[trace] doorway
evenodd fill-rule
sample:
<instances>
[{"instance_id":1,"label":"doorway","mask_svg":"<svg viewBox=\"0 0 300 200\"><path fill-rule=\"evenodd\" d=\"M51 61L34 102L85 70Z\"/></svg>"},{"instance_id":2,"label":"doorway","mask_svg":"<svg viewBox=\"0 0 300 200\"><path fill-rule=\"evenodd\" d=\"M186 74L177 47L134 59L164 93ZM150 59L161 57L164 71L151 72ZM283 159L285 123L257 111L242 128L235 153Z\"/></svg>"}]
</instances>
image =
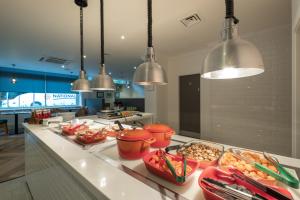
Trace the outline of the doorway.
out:
<instances>
[{"instance_id":1,"label":"doorway","mask_svg":"<svg viewBox=\"0 0 300 200\"><path fill-rule=\"evenodd\" d=\"M197 138L200 138L200 129L201 131L200 122L201 121L200 114L200 74L195 74L191 75L179 76L179 104L180 108L179 109L180 115L179 113L180 128L179 126L180 131L180 135Z\"/></svg>"}]
</instances>

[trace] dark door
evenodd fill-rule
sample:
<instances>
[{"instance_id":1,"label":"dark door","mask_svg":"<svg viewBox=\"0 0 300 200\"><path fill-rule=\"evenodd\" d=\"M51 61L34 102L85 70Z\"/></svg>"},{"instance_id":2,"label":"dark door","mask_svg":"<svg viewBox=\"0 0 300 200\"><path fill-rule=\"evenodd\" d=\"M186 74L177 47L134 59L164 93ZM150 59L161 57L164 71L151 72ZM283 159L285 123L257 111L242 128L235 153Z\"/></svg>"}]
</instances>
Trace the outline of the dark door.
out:
<instances>
[{"instance_id":1,"label":"dark door","mask_svg":"<svg viewBox=\"0 0 300 200\"><path fill-rule=\"evenodd\" d=\"M180 134L183 135L191 137L200 138L200 74L195 74L193 75L189 75L181 76L180 75L179 80L180 88L179 86L180 112Z\"/></svg>"}]
</instances>

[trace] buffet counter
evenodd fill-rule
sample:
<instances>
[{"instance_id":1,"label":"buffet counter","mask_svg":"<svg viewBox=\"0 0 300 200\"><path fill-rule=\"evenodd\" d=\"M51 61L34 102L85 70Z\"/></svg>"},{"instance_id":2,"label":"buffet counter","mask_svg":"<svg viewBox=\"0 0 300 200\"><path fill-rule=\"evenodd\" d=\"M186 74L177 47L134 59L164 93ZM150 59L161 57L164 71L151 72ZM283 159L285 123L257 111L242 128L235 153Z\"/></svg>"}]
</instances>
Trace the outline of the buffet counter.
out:
<instances>
[{"instance_id":1,"label":"buffet counter","mask_svg":"<svg viewBox=\"0 0 300 200\"><path fill-rule=\"evenodd\" d=\"M112 139L104 143L100 144L94 145L87 149L67 140L60 135L54 133L50 128L37 125L24 124L26 137L25 138L25 157L26 165L25 169L27 183L34 199L53 200L58 199L70 200L109 199L127 199L131 200L140 199L146 200L163 199L204 199L201 189L198 185L198 178L203 170L197 170L192 180L184 186L176 186L164 180L149 173L144 166L142 160L129 161L119 158L117 153L116 140ZM300 160L276 155L281 163L292 168L300 168ZM190 141L192 138L175 135L172 138L171 144L178 144ZM300 189L288 189L292 194L295 199L300 199ZM224 145L226 149L231 146ZM290 171L295 174L294 170Z\"/></svg>"}]
</instances>

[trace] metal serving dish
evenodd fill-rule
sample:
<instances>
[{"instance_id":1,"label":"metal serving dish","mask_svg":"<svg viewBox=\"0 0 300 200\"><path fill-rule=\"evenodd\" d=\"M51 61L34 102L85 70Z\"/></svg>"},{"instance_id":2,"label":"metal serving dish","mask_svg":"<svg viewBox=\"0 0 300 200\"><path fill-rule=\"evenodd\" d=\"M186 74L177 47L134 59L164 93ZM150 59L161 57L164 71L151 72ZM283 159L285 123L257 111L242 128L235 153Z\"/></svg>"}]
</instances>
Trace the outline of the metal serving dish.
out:
<instances>
[{"instance_id":1,"label":"metal serving dish","mask_svg":"<svg viewBox=\"0 0 300 200\"><path fill-rule=\"evenodd\" d=\"M216 166L218 163L219 158L221 157L224 151L224 146L219 144L202 140L198 141L191 141L186 143L182 145L171 146L166 148L166 152L168 152L172 150L176 150L176 154L179 155L184 156L188 159L194 160L198 162L199 163L199 167L203 169L208 167L209 166Z\"/></svg>"}]
</instances>

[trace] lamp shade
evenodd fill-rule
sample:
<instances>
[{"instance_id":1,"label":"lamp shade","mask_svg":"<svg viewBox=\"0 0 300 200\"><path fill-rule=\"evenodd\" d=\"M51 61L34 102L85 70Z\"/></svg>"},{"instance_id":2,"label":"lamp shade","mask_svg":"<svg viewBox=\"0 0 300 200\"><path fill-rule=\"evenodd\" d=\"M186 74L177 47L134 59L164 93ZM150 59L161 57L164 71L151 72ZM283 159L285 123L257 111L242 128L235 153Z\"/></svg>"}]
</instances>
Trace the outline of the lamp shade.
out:
<instances>
[{"instance_id":1,"label":"lamp shade","mask_svg":"<svg viewBox=\"0 0 300 200\"><path fill-rule=\"evenodd\" d=\"M115 90L115 86L112 77L110 75L106 74L105 70L105 66L103 63L101 66L101 73L95 77L94 78L91 82L91 89L94 90L108 91Z\"/></svg>"},{"instance_id":2,"label":"lamp shade","mask_svg":"<svg viewBox=\"0 0 300 200\"><path fill-rule=\"evenodd\" d=\"M167 77L165 72L163 68L155 61L153 48L148 46L145 62L139 65L136 70L133 77L133 82L140 85L151 85L155 84L159 85L163 85L167 84Z\"/></svg>"},{"instance_id":3,"label":"lamp shade","mask_svg":"<svg viewBox=\"0 0 300 200\"><path fill-rule=\"evenodd\" d=\"M264 72L264 67L263 60L259 51L253 44L238 37L237 31L237 27L233 27L229 25L230 21L225 25L225 28L223 34L223 41L214 47L209 53L205 59L204 64L202 71L202 77L209 79L226 79L239 78L251 76L259 74Z\"/></svg>"},{"instance_id":4,"label":"lamp shade","mask_svg":"<svg viewBox=\"0 0 300 200\"><path fill-rule=\"evenodd\" d=\"M87 80L85 76L85 72L84 71L80 71L80 74L79 79L75 80L72 85L72 91L81 92L91 92L90 87L89 81Z\"/></svg>"}]
</instances>

